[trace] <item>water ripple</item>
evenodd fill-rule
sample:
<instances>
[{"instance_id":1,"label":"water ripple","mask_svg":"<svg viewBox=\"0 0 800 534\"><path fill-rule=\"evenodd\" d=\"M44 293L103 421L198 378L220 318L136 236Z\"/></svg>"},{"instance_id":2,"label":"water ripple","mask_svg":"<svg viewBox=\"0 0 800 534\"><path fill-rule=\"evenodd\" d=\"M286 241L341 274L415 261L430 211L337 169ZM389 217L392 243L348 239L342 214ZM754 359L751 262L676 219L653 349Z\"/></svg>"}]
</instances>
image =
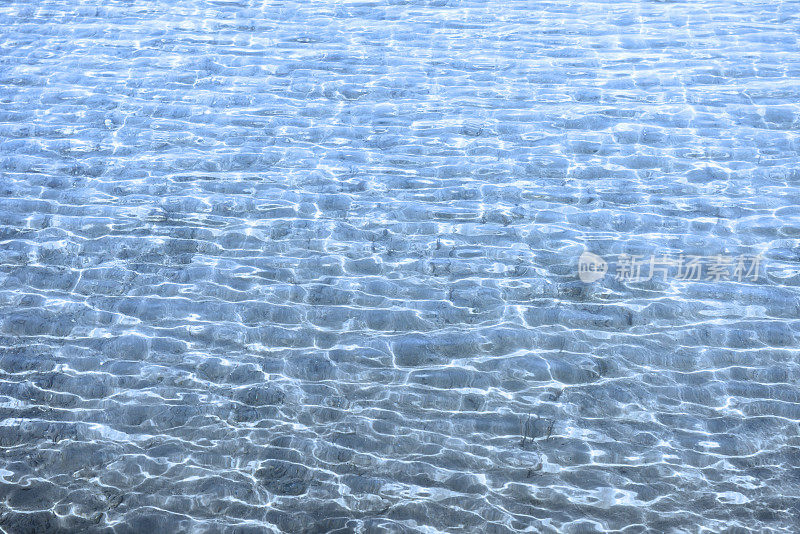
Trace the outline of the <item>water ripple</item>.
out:
<instances>
[{"instance_id":1,"label":"water ripple","mask_svg":"<svg viewBox=\"0 0 800 534\"><path fill-rule=\"evenodd\" d=\"M11 0L0 7L0 527L9 533L42 532L795 532L800 508L799 244L800 61L796 2L521 1L255 2L244 0L121 1ZM587 249L598 255L763 255L764 269L757 280L620 280L610 274L594 284L578 281L577 258Z\"/></svg>"}]
</instances>

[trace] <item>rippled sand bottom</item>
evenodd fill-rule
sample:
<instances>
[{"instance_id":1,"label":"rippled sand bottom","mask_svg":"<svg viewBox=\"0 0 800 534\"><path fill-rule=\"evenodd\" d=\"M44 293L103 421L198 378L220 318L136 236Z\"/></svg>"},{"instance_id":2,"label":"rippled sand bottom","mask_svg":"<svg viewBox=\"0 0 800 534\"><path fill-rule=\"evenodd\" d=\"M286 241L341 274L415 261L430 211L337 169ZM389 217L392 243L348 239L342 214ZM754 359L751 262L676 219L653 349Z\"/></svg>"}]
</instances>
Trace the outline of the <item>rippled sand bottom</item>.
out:
<instances>
[{"instance_id":1,"label":"rippled sand bottom","mask_svg":"<svg viewBox=\"0 0 800 534\"><path fill-rule=\"evenodd\" d=\"M9 1L0 5L0 526L3 532L196 533L597 532L796 532L800 527L800 368L798 364L800 225L798 2L513 1L265 2L211 1ZM682 279L671 273L636 282L620 276L620 254L719 257L761 256L761 268L750 277ZM609 260L609 272L595 283L578 280L577 259L586 250Z\"/></svg>"}]
</instances>

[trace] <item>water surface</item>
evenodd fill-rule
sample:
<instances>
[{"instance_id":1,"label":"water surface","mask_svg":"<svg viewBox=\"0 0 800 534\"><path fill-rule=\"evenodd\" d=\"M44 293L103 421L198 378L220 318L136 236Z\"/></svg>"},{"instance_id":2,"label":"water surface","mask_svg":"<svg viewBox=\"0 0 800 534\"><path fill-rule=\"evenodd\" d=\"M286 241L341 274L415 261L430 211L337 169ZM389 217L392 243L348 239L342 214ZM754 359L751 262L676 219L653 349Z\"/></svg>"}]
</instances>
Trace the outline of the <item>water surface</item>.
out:
<instances>
[{"instance_id":1,"label":"water surface","mask_svg":"<svg viewBox=\"0 0 800 534\"><path fill-rule=\"evenodd\" d=\"M0 525L6 533L507 532L797 532L800 513L800 369L798 365L800 221L798 2L726 1L211 1L9 1L0 6ZM758 280L618 280L613 271L593 284L578 280L576 262L585 249L609 259L622 255L764 255Z\"/></svg>"}]
</instances>

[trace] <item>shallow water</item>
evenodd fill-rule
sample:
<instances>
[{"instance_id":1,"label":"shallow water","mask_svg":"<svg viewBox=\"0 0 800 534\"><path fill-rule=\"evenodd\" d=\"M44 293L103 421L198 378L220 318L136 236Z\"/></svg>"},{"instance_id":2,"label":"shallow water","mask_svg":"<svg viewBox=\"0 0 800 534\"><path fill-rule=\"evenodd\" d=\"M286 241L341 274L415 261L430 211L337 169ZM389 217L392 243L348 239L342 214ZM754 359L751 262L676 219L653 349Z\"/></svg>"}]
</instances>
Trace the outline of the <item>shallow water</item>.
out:
<instances>
[{"instance_id":1,"label":"shallow water","mask_svg":"<svg viewBox=\"0 0 800 534\"><path fill-rule=\"evenodd\" d=\"M800 368L798 364L800 225L800 94L799 3L746 1L487 2L10 1L0 7L0 527L5 532L707 532L796 532L800 526ZM757 277L685 280L673 273L638 282L619 275L622 255L762 257ZM589 284L578 279L577 260L585 249L609 261L608 275Z\"/></svg>"}]
</instances>

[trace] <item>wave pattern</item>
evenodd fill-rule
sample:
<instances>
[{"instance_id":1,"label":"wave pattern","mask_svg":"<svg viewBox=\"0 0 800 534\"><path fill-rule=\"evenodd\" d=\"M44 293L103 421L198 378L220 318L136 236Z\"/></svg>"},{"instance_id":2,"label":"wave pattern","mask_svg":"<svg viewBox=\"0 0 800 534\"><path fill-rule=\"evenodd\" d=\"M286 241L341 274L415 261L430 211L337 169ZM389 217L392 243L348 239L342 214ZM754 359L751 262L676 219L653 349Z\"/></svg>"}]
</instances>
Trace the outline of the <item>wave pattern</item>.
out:
<instances>
[{"instance_id":1,"label":"wave pattern","mask_svg":"<svg viewBox=\"0 0 800 534\"><path fill-rule=\"evenodd\" d=\"M270 2L210 0L9 1L0 6L0 524L5 532L700 532L795 532L800 514L800 369L798 365L800 221L798 2L724 1L460 1ZM756 281L604 280L588 285L576 279L576 260L585 247L598 254L763 254L765 270Z\"/></svg>"}]
</instances>

